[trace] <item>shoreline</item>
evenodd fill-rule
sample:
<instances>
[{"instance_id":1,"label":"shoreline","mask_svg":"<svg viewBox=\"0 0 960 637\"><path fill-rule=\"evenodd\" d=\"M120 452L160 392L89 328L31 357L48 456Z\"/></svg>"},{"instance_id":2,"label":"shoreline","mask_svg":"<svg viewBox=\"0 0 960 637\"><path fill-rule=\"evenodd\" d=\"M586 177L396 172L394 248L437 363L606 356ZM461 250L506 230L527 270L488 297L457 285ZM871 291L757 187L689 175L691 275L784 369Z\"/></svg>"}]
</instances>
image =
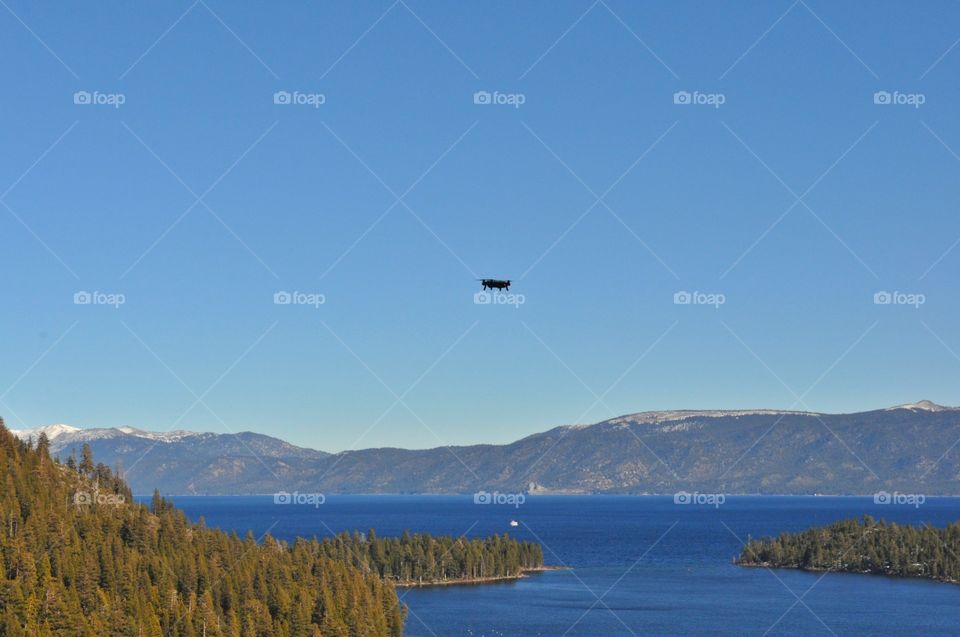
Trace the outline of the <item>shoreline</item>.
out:
<instances>
[{"instance_id":1,"label":"shoreline","mask_svg":"<svg viewBox=\"0 0 960 637\"><path fill-rule=\"evenodd\" d=\"M519 574L515 575L461 579L442 580L426 581L422 582L414 581L407 581L391 582L397 588L420 588L446 586L464 586L479 585L491 583L514 581L526 578L532 573L539 573L551 571L556 571L571 570L570 567L558 566L539 566L541 567L522 568Z\"/></svg>"},{"instance_id":2,"label":"shoreline","mask_svg":"<svg viewBox=\"0 0 960 637\"><path fill-rule=\"evenodd\" d=\"M873 571L860 571L837 569L813 568L785 565L778 565L771 563L742 563L734 561L734 565L741 567L752 568L783 569L813 573L830 573L850 575L859 575L879 577L885 577L890 579L905 580L918 580L941 584L960 585L960 580L944 579L931 577L920 575L902 575L894 573L889 573Z\"/></svg>"}]
</instances>

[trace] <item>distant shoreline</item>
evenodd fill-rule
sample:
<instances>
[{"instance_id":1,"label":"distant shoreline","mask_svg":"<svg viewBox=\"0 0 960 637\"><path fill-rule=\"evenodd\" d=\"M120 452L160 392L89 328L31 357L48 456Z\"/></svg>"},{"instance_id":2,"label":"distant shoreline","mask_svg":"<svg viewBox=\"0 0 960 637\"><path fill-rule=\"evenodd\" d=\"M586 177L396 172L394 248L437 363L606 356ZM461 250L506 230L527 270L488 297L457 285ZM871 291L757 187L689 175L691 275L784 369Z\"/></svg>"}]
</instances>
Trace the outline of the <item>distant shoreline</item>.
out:
<instances>
[{"instance_id":1,"label":"distant shoreline","mask_svg":"<svg viewBox=\"0 0 960 637\"><path fill-rule=\"evenodd\" d=\"M541 567L523 568L519 574L506 576L459 579L443 580L437 580L421 582L415 581L396 581L392 582L396 588L420 588L444 586L459 586L480 585L484 584L519 580L527 577L532 573L537 573L551 571L557 571L570 570L570 567L558 566L539 566Z\"/></svg>"},{"instance_id":2,"label":"distant shoreline","mask_svg":"<svg viewBox=\"0 0 960 637\"><path fill-rule=\"evenodd\" d=\"M772 562L760 563L748 563L734 562L735 566L750 568L783 569L812 573L830 573L842 575L860 575L874 577L884 577L899 580L917 580L950 585L960 585L960 580L932 577L921 575L901 575L901 574L867 570L859 571L827 568L807 567L795 565L780 565Z\"/></svg>"}]
</instances>

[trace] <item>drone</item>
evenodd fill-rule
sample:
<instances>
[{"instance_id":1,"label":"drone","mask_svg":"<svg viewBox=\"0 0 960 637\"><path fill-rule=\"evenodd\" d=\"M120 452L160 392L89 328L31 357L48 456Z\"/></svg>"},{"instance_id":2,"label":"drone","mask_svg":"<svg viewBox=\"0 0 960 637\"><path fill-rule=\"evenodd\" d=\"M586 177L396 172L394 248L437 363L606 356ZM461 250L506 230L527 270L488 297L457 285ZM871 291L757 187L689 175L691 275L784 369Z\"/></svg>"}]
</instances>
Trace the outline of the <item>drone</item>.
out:
<instances>
[{"instance_id":1,"label":"drone","mask_svg":"<svg viewBox=\"0 0 960 637\"><path fill-rule=\"evenodd\" d=\"M504 290L503 289L509 290L511 282L511 280L487 279L477 279L482 282L483 290L492 289Z\"/></svg>"}]
</instances>

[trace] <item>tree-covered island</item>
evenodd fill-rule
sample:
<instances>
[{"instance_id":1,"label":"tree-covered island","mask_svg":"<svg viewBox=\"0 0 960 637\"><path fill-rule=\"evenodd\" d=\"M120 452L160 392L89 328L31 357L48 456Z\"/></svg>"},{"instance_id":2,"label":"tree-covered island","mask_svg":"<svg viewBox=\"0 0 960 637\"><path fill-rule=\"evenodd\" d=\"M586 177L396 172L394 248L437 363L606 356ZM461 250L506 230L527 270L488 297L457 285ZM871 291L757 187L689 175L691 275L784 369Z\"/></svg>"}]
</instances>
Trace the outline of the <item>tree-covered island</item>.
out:
<instances>
[{"instance_id":1,"label":"tree-covered island","mask_svg":"<svg viewBox=\"0 0 960 637\"><path fill-rule=\"evenodd\" d=\"M952 583L960 583L960 523L953 523L944 528L904 525L876 520L869 515L862 518L840 521L826 527L809 529L798 533L784 533L775 538L748 540L735 562L739 565L797 569L815 571L829 571L923 578Z\"/></svg>"}]
</instances>

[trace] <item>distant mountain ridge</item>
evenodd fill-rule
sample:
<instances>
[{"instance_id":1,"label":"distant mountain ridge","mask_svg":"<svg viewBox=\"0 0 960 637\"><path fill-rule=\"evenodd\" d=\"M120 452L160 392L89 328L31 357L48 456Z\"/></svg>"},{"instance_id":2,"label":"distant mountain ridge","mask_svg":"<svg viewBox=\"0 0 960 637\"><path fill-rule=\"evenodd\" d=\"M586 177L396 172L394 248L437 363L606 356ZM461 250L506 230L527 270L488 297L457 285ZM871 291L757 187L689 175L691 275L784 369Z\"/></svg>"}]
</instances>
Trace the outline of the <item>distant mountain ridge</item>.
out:
<instances>
[{"instance_id":1,"label":"distant mountain ridge","mask_svg":"<svg viewBox=\"0 0 960 637\"><path fill-rule=\"evenodd\" d=\"M680 410L633 413L590 425L564 425L503 445L477 445L417 450L386 448L329 453L298 447L266 435L249 432L222 434L181 431L158 433L131 428L85 429L62 425L13 432L23 439L46 431L52 452L63 458L89 441L97 458L112 466L120 459L135 493L150 493L155 487L168 494L241 494L292 491L334 493L473 493L479 491L555 493L670 494L681 490L720 493L818 494L871 494L882 490L960 496L960 409L925 400L867 412L836 414L764 409L742 410Z\"/></svg>"}]
</instances>

